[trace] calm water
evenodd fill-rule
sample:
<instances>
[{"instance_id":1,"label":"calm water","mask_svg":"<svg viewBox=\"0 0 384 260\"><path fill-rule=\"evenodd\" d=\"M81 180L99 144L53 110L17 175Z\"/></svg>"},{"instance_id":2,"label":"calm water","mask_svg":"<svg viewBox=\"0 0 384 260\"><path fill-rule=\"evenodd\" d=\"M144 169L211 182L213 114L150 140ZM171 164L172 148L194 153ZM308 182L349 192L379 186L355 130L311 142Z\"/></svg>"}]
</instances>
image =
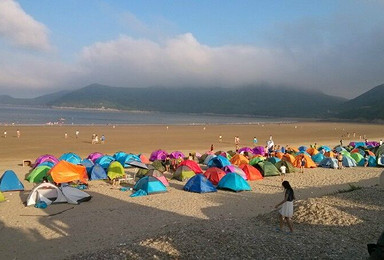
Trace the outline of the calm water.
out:
<instances>
[{"instance_id":1,"label":"calm water","mask_svg":"<svg viewBox=\"0 0 384 260\"><path fill-rule=\"evenodd\" d=\"M138 124L142 125L155 124L183 124L187 125L192 124L254 124L268 122L288 122L288 119L270 118L240 117L230 116L191 114L163 113L159 112L137 112L115 111L81 110L71 109L39 108L4 106L0 106L0 124L10 124L12 123L26 125L44 124L51 123L57 124L58 123L82 125L96 124L100 125L109 124Z\"/></svg>"}]
</instances>

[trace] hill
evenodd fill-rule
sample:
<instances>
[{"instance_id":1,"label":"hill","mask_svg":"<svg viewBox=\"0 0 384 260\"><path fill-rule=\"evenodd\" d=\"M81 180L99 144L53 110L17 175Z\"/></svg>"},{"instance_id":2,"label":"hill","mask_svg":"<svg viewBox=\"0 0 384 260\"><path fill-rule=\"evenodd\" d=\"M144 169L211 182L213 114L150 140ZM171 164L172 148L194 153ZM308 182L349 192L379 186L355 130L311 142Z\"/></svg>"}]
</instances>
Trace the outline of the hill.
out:
<instances>
[{"instance_id":1,"label":"hill","mask_svg":"<svg viewBox=\"0 0 384 260\"><path fill-rule=\"evenodd\" d=\"M342 104L338 108L339 112L336 113L336 117L344 119L353 119L363 121L384 120L384 84L380 84L382 85L377 86L357 97Z\"/></svg>"},{"instance_id":2,"label":"hill","mask_svg":"<svg viewBox=\"0 0 384 260\"><path fill-rule=\"evenodd\" d=\"M113 87L97 84L93 84L69 93L68 93L53 101L47 103L48 105L55 106L87 108L108 108L126 110L159 111L165 112L198 113L232 114L241 115L241 114L263 116L290 117L321 117L326 115L331 112L334 107L345 101L345 99L326 95L322 93L318 92L290 89L286 88L256 87L246 87L233 89L225 88L167 88L163 87L141 88L129 88Z\"/></svg>"}]
</instances>

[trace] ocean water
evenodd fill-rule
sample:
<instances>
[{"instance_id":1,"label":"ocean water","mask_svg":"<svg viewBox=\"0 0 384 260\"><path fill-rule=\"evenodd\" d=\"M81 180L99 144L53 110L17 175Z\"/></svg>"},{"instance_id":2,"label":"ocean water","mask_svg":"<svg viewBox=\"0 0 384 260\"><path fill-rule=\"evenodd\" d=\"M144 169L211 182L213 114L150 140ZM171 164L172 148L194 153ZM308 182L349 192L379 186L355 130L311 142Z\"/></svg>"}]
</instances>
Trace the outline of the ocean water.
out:
<instances>
[{"instance_id":1,"label":"ocean water","mask_svg":"<svg viewBox=\"0 0 384 260\"><path fill-rule=\"evenodd\" d=\"M23 107L13 106L0 106L0 124L37 125L49 124L82 125L96 125L119 124L141 125L164 124L175 125L224 124L253 124L279 122L288 122L288 119L274 118L259 118L247 116L226 116L218 115L196 114L163 113L161 112L139 112L117 111L95 110L72 109L50 108Z\"/></svg>"}]
</instances>

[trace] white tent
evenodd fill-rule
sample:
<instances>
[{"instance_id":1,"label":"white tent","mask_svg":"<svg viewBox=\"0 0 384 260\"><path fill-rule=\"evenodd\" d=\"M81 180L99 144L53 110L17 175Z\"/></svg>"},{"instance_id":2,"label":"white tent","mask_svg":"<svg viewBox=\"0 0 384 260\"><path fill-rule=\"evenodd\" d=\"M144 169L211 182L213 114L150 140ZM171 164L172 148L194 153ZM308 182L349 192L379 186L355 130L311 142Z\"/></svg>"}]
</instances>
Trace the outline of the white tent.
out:
<instances>
[{"instance_id":1,"label":"white tent","mask_svg":"<svg viewBox=\"0 0 384 260\"><path fill-rule=\"evenodd\" d=\"M91 196L87 193L78 189L69 186L65 186L60 188L50 183L42 183L37 186L32 190L27 199L27 206L35 205L39 201L44 201L48 205L55 203L63 203L78 204L81 202L90 200Z\"/></svg>"}]
</instances>

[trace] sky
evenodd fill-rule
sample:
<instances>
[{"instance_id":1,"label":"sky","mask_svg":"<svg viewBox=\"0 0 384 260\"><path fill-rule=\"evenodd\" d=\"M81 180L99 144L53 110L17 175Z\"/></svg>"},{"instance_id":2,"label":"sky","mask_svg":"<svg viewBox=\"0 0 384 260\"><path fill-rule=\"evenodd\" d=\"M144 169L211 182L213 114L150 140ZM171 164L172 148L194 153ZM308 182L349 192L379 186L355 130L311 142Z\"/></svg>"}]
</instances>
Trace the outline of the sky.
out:
<instances>
[{"instance_id":1,"label":"sky","mask_svg":"<svg viewBox=\"0 0 384 260\"><path fill-rule=\"evenodd\" d=\"M73 90L95 83L119 87L229 87L233 88L264 85L290 87L320 91L330 95L353 98L376 86L384 83L384 0L288 0L239 0L233 1L211 0L80 0L38 0L0 0L0 94L6 94L16 97L33 97L62 90Z\"/></svg>"}]
</instances>

